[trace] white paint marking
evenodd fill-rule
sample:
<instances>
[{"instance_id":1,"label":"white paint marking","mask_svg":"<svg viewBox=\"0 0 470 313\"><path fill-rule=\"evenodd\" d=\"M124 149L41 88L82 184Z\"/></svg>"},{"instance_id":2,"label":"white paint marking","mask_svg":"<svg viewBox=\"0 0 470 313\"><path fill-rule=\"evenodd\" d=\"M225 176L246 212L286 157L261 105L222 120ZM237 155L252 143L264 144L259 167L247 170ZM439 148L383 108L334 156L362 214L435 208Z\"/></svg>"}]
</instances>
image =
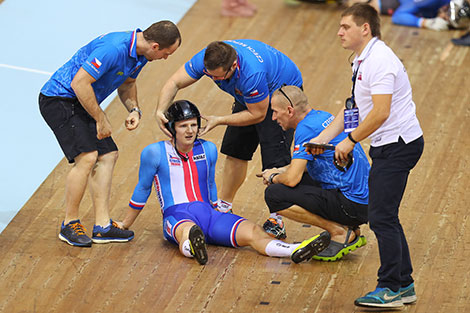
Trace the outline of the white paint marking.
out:
<instances>
[{"instance_id":1,"label":"white paint marking","mask_svg":"<svg viewBox=\"0 0 470 313\"><path fill-rule=\"evenodd\" d=\"M49 76L53 74L52 73L44 71L33 69L22 67L10 65L4 64L0 64L0 67L8 68L11 69L18 70L35 73L47 75Z\"/></svg>"}]
</instances>

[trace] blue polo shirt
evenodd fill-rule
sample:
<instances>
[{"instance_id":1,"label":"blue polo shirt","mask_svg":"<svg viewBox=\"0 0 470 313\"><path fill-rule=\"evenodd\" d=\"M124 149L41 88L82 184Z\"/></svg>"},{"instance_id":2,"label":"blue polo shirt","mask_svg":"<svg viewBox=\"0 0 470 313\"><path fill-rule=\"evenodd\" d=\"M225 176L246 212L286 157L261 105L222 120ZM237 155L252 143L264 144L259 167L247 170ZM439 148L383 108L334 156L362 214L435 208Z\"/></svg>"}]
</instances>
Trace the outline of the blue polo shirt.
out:
<instances>
[{"instance_id":1,"label":"blue polo shirt","mask_svg":"<svg viewBox=\"0 0 470 313\"><path fill-rule=\"evenodd\" d=\"M219 88L232 95L236 100L242 104L259 102L263 100L284 84L301 87L303 83L301 74L297 66L286 55L272 47L262 42L255 40L241 39L224 41L235 49L238 55L238 66L230 79L215 81ZM185 64L185 69L189 76L197 80L201 78L207 71L204 65L204 60L205 48Z\"/></svg>"},{"instance_id":2,"label":"blue polo shirt","mask_svg":"<svg viewBox=\"0 0 470 313\"><path fill-rule=\"evenodd\" d=\"M137 56L136 49L137 32L141 32L140 28L133 31L108 33L100 36L78 50L67 63L57 70L41 89L41 93L47 96L57 96L71 98L77 97L71 87L71 83L78 70L82 67L88 73L97 80L92 85L98 103L100 103L115 90L129 77L136 78L143 66L147 63L147 59L143 56Z\"/></svg>"},{"instance_id":3,"label":"blue polo shirt","mask_svg":"<svg viewBox=\"0 0 470 313\"><path fill-rule=\"evenodd\" d=\"M348 199L361 204L368 204L369 189L368 188L368 181L370 166L366 156L360 144L356 144L353 150L353 155L354 161L350 168L344 172L337 169L333 164L334 156L334 151L330 150L326 150L323 154L313 156L305 151L304 143L317 136L333 121L334 116L327 112L323 111L311 110L301 122L297 125L295 133L293 159L303 159L307 160L307 170L310 176L316 181L320 182L323 189L338 189ZM343 132L329 142L335 146L348 135Z\"/></svg>"}]
</instances>

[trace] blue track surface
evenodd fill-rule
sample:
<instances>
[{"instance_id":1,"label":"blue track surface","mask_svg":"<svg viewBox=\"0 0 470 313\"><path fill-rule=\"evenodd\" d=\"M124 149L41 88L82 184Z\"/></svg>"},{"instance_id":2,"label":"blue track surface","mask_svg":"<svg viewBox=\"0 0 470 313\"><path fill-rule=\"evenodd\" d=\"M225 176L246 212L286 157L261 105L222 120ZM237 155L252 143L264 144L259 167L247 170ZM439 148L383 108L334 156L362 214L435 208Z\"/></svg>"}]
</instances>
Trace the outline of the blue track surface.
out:
<instances>
[{"instance_id":1,"label":"blue track surface","mask_svg":"<svg viewBox=\"0 0 470 313\"><path fill-rule=\"evenodd\" d=\"M39 90L52 73L70 58L76 50L100 34L112 31L132 30L136 28L145 29L154 22L166 19L177 23L197 0L126 0L74 1L46 0L42 1L26 0L5 0L0 5L0 36L4 45L0 52L0 91L1 99L0 106L3 117L0 127L1 144L0 163L0 228L1 232L63 157L60 147L39 113L37 99ZM107 98L106 106L115 94Z\"/></svg>"}]
</instances>

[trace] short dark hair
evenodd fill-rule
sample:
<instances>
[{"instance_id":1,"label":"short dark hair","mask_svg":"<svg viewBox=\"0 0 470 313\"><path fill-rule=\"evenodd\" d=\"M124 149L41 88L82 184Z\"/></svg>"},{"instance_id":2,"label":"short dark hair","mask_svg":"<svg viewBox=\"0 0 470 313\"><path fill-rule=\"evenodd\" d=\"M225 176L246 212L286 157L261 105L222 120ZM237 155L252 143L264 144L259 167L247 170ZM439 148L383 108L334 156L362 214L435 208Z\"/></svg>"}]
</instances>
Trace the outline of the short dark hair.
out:
<instances>
[{"instance_id":1,"label":"short dark hair","mask_svg":"<svg viewBox=\"0 0 470 313\"><path fill-rule=\"evenodd\" d=\"M223 70L227 71L236 59L237 55L236 50L230 45L222 41L214 41L207 46L204 57L204 65L207 70L216 70L221 66Z\"/></svg>"},{"instance_id":2,"label":"short dark hair","mask_svg":"<svg viewBox=\"0 0 470 313\"><path fill-rule=\"evenodd\" d=\"M178 46L181 45L181 36L179 31L176 25L172 22L167 20L163 20L155 23L150 26L145 30L143 31L143 35L146 41L155 42L159 44L159 50L171 47L174 43L175 44L178 40L179 42Z\"/></svg>"},{"instance_id":3,"label":"short dark hair","mask_svg":"<svg viewBox=\"0 0 470 313\"><path fill-rule=\"evenodd\" d=\"M344 10L341 16L342 17L348 16L352 16L355 24L359 26L365 24L363 23L368 23L370 27L372 36L375 37L381 38L380 25L380 18L378 13L376 9L366 3L356 3Z\"/></svg>"}]
</instances>

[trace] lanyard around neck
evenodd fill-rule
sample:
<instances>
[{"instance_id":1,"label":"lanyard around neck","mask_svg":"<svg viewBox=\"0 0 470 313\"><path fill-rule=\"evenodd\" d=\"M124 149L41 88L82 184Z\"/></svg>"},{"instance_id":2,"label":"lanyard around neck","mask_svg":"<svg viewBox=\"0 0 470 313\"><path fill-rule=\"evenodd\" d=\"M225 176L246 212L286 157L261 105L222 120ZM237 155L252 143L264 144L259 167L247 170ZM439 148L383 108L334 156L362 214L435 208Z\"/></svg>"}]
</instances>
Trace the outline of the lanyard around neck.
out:
<instances>
[{"instance_id":1,"label":"lanyard around neck","mask_svg":"<svg viewBox=\"0 0 470 313\"><path fill-rule=\"evenodd\" d=\"M373 46L378 42L378 38L373 38L374 41L369 48L367 53L363 59L359 60L358 61L358 65L355 71L353 72L352 81L353 82L351 94L351 100L355 102L355 96L354 92L358 74L360 66L364 60L368 57L371 52Z\"/></svg>"}]
</instances>

